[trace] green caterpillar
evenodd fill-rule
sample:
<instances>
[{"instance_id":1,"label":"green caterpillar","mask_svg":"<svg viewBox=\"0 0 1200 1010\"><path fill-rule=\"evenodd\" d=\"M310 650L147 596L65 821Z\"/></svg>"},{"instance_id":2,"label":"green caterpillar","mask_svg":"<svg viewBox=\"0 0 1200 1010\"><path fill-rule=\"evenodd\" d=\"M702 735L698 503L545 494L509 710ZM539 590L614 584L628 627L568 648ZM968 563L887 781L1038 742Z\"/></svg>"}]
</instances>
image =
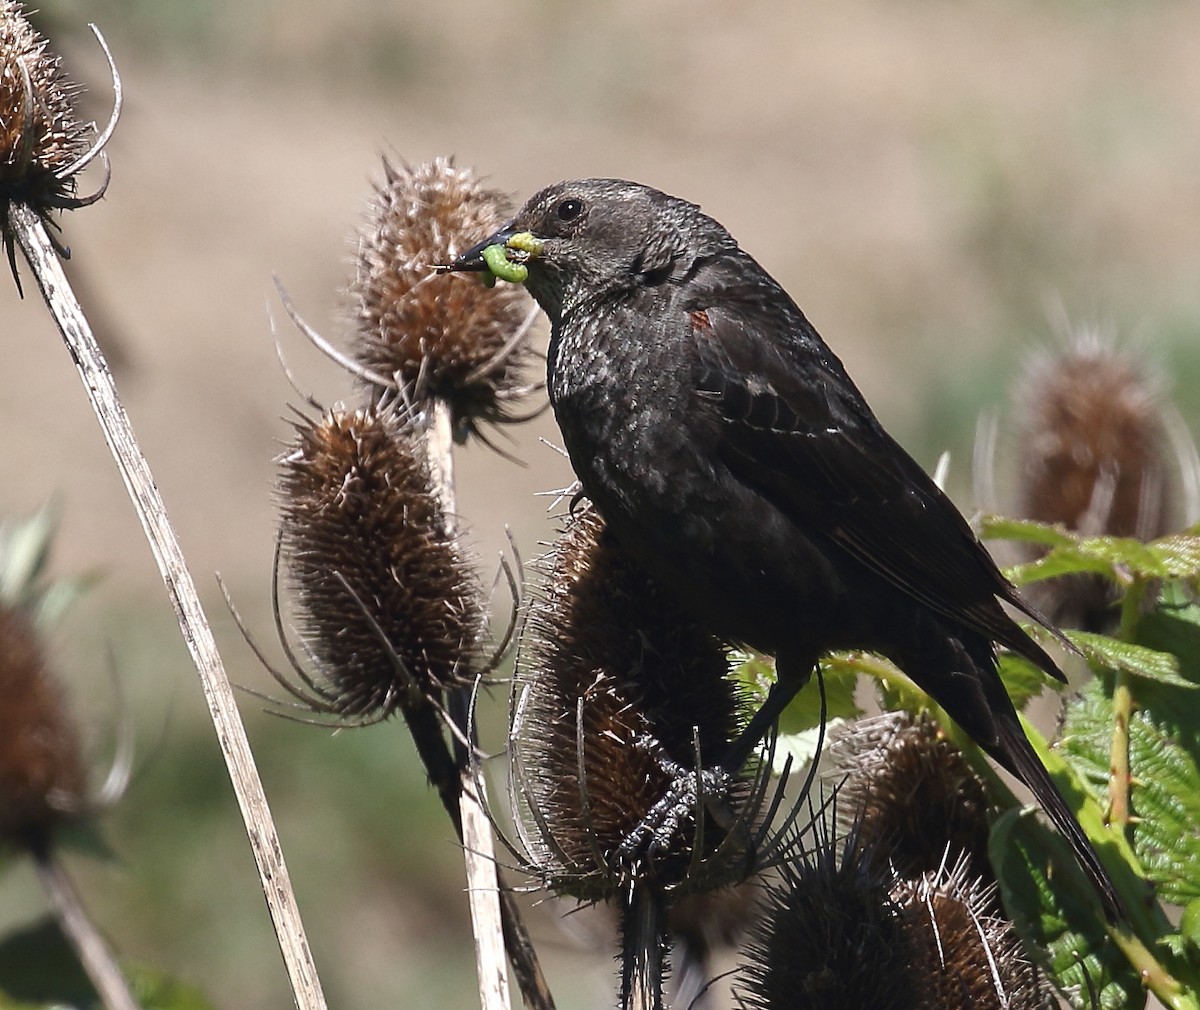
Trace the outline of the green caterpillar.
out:
<instances>
[{"instance_id":1,"label":"green caterpillar","mask_svg":"<svg viewBox=\"0 0 1200 1010\"><path fill-rule=\"evenodd\" d=\"M484 283L489 287L493 286L497 278L513 283L519 284L524 282L528 276L528 268L522 264L509 261L507 257L508 248L504 245L497 244L486 247L482 252L482 257L490 272L484 276Z\"/></svg>"}]
</instances>

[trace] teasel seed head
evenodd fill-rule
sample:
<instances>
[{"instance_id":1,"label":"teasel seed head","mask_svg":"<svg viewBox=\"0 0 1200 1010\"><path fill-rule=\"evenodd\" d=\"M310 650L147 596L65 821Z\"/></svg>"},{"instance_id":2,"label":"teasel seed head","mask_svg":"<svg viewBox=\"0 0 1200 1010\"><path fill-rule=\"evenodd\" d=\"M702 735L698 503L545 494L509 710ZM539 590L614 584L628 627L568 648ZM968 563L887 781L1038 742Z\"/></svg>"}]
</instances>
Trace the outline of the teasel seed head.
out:
<instances>
[{"instance_id":1,"label":"teasel seed head","mask_svg":"<svg viewBox=\"0 0 1200 1010\"><path fill-rule=\"evenodd\" d=\"M1016 440L1020 450L1016 510L1020 516L1061 525L1086 535L1116 535L1147 540L1166 534L1185 521L1182 493L1188 465L1194 467L1196 451L1153 376L1112 340L1093 329L1076 332L1059 352L1039 354L1026 368L1019 384ZM1113 622L1114 589L1098 577L1081 576L1050 580L1030 588L1031 597L1055 623L1101 630Z\"/></svg>"},{"instance_id":2,"label":"teasel seed head","mask_svg":"<svg viewBox=\"0 0 1200 1010\"><path fill-rule=\"evenodd\" d=\"M901 907L907 935L914 957L913 969L925 988L925 1006L932 1010L1037 1010L1047 1005L1048 992L1036 969L1025 956L1012 924L994 914L996 908L995 885L972 878L969 864L963 860L956 865L927 872L918 879L899 881L892 894Z\"/></svg>"},{"instance_id":3,"label":"teasel seed head","mask_svg":"<svg viewBox=\"0 0 1200 1010\"><path fill-rule=\"evenodd\" d=\"M75 175L63 173L87 151L89 126L78 122L73 105L80 88L66 80L59 60L25 17L22 5L12 0L0 0L0 198L5 203L18 199L39 208L63 206L75 193Z\"/></svg>"},{"instance_id":4,"label":"teasel seed head","mask_svg":"<svg viewBox=\"0 0 1200 1010\"><path fill-rule=\"evenodd\" d=\"M849 1007L875 1007L896 1010L925 1007L922 982L911 970L913 952L906 934L904 917L891 895L892 875L865 856L861 842L851 834L839 847L826 828L816 827L817 842L808 849L798 844L792 858L780 867L779 878L764 888L762 915L744 949L738 990L739 1004L748 1010L842 1010Z\"/></svg>"},{"instance_id":5,"label":"teasel seed head","mask_svg":"<svg viewBox=\"0 0 1200 1010\"><path fill-rule=\"evenodd\" d=\"M44 646L31 620L22 609L0 602L0 842L36 849L47 845L56 825L85 811L87 782L77 727L66 710L62 689L47 664Z\"/></svg>"},{"instance_id":6,"label":"teasel seed head","mask_svg":"<svg viewBox=\"0 0 1200 1010\"><path fill-rule=\"evenodd\" d=\"M1026 369L1020 386L1019 423L1022 454L1020 504L1024 516L1056 523L1089 535L1109 534L1147 539L1168 532L1168 438L1162 415L1162 392L1137 363L1091 329L1074 336L1060 353L1039 355Z\"/></svg>"},{"instance_id":7,"label":"teasel seed head","mask_svg":"<svg viewBox=\"0 0 1200 1010\"><path fill-rule=\"evenodd\" d=\"M856 835L864 846L864 858L880 860L902 878L915 878L963 858L975 876L992 880L988 858L989 802L984 784L935 721L927 715L914 716L900 712L858 721L839 731L831 749L844 782L839 793L839 805L856 826Z\"/></svg>"},{"instance_id":8,"label":"teasel seed head","mask_svg":"<svg viewBox=\"0 0 1200 1010\"><path fill-rule=\"evenodd\" d=\"M479 238L499 228L511 210L508 199L498 191L487 189L471 169L460 169L447 157L413 167L383 158L383 182L377 185L367 223L360 237L356 277L351 289L357 330L351 354L363 368L399 383L405 400L417 406L432 398L449 403L458 437L478 432L478 424L515 420L510 404L531 386L525 372L532 356L523 334L532 320L532 303L519 286L504 284L488 290L475 278L452 273L434 274L434 266L450 262Z\"/></svg>"},{"instance_id":9,"label":"teasel seed head","mask_svg":"<svg viewBox=\"0 0 1200 1010\"><path fill-rule=\"evenodd\" d=\"M281 555L294 596L300 638L318 672L304 701L339 718L371 721L388 717L413 689L427 696L470 680L485 622L482 596L466 550L455 532L430 476L420 432L389 407L354 410L329 410L318 420L297 422L294 447L282 457L278 494L282 513Z\"/></svg>"},{"instance_id":10,"label":"teasel seed head","mask_svg":"<svg viewBox=\"0 0 1200 1010\"><path fill-rule=\"evenodd\" d=\"M710 769L737 733L740 697L726 676L729 666L723 644L677 609L606 531L601 517L588 506L574 511L551 554L541 563L547 577L526 621L518 664L511 743L516 780L517 819L532 867L553 890L585 900L610 899L631 884L683 892L730 883L747 872L739 842L704 812L697 827L695 806L675 811L665 837L657 836L650 851L636 843L640 829L661 814L661 805L700 764ZM729 807L735 824L747 789L742 782L706 783L722 795L704 797Z\"/></svg>"}]
</instances>

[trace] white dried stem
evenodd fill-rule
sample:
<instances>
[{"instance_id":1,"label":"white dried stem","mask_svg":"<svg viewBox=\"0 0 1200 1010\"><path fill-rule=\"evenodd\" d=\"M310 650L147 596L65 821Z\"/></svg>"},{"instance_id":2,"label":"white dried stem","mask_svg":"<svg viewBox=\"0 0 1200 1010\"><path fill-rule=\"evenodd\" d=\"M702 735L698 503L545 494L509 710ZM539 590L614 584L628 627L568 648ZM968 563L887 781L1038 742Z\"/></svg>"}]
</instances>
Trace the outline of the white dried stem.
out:
<instances>
[{"instance_id":1,"label":"white dried stem","mask_svg":"<svg viewBox=\"0 0 1200 1010\"><path fill-rule=\"evenodd\" d=\"M227 675L176 537L147 462L138 445L108 368L36 210L17 202L8 209L9 226L20 245L74 361L154 555L198 674L246 828L298 1010L324 1010L326 1004L295 900L279 840Z\"/></svg>"}]
</instances>

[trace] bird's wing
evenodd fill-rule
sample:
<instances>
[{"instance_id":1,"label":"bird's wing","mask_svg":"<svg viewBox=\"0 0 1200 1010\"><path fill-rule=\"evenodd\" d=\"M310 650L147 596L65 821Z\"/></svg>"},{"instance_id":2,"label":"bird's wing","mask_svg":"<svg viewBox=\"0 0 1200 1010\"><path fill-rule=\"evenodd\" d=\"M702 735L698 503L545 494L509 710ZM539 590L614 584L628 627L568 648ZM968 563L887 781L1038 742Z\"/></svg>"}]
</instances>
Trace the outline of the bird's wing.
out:
<instances>
[{"instance_id":1,"label":"bird's wing","mask_svg":"<svg viewBox=\"0 0 1200 1010\"><path fill-rule=\"evenodd\" d=\"M954 505L923 470L881 427L840 363L787 295L772 283L720 284L705 295L699 284L684 304L700 355L696 383L700 395L715 406L721 419L721 453L734 476L770 501L806 531L816 531L901 590L939 614L1029 658L1053 676L1063 677L1049 656L1014 623L997 603L997 595L1037 618L1002 575Z\"/></svg>"}]
</instances>

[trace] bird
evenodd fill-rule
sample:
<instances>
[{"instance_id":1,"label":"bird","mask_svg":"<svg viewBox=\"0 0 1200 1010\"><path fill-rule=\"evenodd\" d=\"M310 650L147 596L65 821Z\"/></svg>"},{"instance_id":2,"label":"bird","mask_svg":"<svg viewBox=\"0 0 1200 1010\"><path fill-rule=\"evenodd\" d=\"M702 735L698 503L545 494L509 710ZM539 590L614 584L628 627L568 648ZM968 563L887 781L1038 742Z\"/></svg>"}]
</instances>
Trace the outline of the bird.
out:
<instances>
[{"instance_id":1,"label":"bird","mask_svg":"<svg viewBox=\"0 0 1200 1010\"><path fill-rule=\"evenodd\" d=\"M984 751L1029 787L1091 878L1110 920L1124 913L1108 871L1026 737L997 670L997 645L1013 651L1058 681L1066 680L1053 659L1005 610L1005 603L1035 622L1046 623L1002 573L951 500L882 426L842 364L784 288L698 205L637 182L594 178L554 183L533 195L509 222L442 268L451 271L482 271L524 285L551 321L546 388L564 445L580 485L615 537L679 603L726 639L776 657L777 683L722 762L732 772L746 760L828 651L852 649L883 654L915 681Z\"/></svg>"}]
</instances>

